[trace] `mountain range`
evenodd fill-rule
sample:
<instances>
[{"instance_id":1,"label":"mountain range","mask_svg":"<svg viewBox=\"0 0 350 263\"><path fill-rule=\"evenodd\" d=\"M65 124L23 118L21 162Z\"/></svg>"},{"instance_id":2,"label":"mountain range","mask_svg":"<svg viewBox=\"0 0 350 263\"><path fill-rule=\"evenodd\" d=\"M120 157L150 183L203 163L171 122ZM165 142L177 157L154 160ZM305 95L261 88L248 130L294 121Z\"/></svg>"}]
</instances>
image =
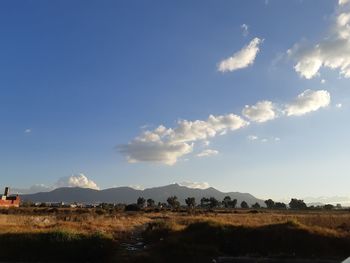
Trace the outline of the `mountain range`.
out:
<instances>
[{"instance_id":1,"label":"mountain range","mask_svg":"<svg viewBox=\"0 0 350 263\"><path fill-rule=\"evenodd\" d=\"M257 202L261 205L264 205L264 201L255 197L248 193L232 192L224 193L212 187L205 189L198 189L190 188L176 184L171 184L165 186L150 188L142 190L137 190L130 187L120 187L101 190L97 190L85 188L69 187L58 188L49 192L41 192L33 194L22 195L21 197L23 201L42 202L60 202L71 203L75 202L84 203L125 203L125 204L136 203L138 197L143 197L146 199L150 198L158 202L166 202L167 198L171 196L177 196L177 197L181 204L185 204L185 199L188 197L195 197L197 203L199 203L201 198L206 197L213 197L220 201L226 196L229 196L233 199L237 199L238 206L242 201L246 201L250 205L251 205Z\"/></svg>"}]
</instances>

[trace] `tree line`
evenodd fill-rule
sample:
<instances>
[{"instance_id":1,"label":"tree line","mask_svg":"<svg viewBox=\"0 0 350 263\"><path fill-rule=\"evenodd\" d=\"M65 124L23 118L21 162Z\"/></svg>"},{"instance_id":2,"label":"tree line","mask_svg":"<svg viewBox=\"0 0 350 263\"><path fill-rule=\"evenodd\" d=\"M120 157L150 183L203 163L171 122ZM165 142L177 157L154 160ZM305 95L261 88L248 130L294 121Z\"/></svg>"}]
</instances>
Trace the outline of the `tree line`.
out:
<instances>
[{"instance_id":1,"label":"tree line","mask_svg":"<svg viewBox=\"0 0 350 263\"><path fill-rule=\"evenodd\" d=\"M233 209L237 208L248 209L250 208L255 209L259 209L263 207L257 202L251 205L249 205L246 201L242 201L239 205L237 199L233 199L229 196L226 196L220 201L213 197L204 197L199 200L199 205L194 197L189 197L185 199L185 203L187 208L191 209L200 208L210 209L221 208ZM177 197L178 196L171 196L167 198L166 203L161 203L160 201L157 205L154 200L150 198L146 200L145 198L141 197L138 198L136 204L139 208L152 207L150 208L161 207L167 207L175 209L182 207ZM296 198L292 198L290 202L286 204L282 202L276 202L270 199L264 201L266 209L279 209L281 210L286 209L299 210L308 209L308 208L304 201Z\"/></svg>"}]
</instances>

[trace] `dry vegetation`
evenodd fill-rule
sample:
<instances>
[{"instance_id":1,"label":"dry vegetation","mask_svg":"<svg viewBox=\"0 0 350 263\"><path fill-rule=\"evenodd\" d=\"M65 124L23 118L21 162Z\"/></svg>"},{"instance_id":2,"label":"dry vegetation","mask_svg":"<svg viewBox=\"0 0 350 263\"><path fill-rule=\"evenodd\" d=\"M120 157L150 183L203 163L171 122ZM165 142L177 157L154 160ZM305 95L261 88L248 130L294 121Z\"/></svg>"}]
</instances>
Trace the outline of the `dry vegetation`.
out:
<instances>
[{"instance_id":1,"label":"dry vegetation","mask_svg":"<svg viewBox=\"0 0 350 263\"><path fill-rule=\"evenodd\" d=\"M30 249L35 250L37 246L50 246L57 247L55 243L65 244L75 250L75 261L80 260L85 261L94 260L93 255L101 257L106 261L118 258L120 262L124 261L141 262L180 262L185 256L189 262L196 262L200 257L203 263L215 256L224 255L244 255L292 256L299 255L304 257L341 258L346 254L350 255L350 213L346 211L306 211L302 212L292 211L269 211L265 210L255 211L245 210L208 212L199 210L195 213L163 211L126 212L115 210L87 209L44 209L22 208L18 210L0 210L0 245L9 247L8 251L19 248L15 240L20 240L22 244L30 243ZM135 233L144 239L147 249L140 251L123 251L120 245L123 242L128 242ZM12 260L10 252L0 254L0 260ZM39 253L36 257L28 258L18 257L13 259L38 260ZM47 257L55 253L55 249L47 248L48 253ZM89 254L90 246L96 247L94 251ZM60 251L63 260L68 259L63 257L63 247ZM85 252L76 253L79 249ZM65 255L71 257L70 252ZM104 244L98 247L98 243ZM40 260L49 259L44 257Z\"/></svg>"}]
</instances>

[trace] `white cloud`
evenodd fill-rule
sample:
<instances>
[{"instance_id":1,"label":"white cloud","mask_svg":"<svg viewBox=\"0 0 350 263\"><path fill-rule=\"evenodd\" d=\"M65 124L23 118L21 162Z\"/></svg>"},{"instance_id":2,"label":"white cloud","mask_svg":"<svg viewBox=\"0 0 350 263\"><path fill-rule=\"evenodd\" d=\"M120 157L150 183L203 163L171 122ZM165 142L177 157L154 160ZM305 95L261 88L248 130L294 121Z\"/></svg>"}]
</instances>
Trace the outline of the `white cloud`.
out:
<instances>
[{"instance_id":1,"label":"white cloud","mask_svg":"<svg viewBox=\"0 0 350 263\"><path fill-rule=\"evenodd\" d=\"M248 140L253 141L257 140L258 138L258 136L254 135L249 135L247 138Z\"/></svg>"},{"instance_id":2,"label":"white cloud","mask_svg":"<svg viewBox=\"0 0 350 263\"><path fill-rule=\"evenodd\" d=\"M211 149L208 149L204 150L196 155L198 156L196 157L207 157L217 155L219 152L216 150Z\"/></svg>"},{"instance_id":3,"label":"white cloud","mask_svg":"<svg viewBox=\"0 0 350 263\"><path fill-rule=\"evenodd\" d=\"M339 0L338 4L339 2L339 5L345 5L349 3L350 1L350 0Z\"/></svg>"},{"instance_id":4,"label":"white cloud","mask_svg":"<svg viewBox=\"0 0 350 263\"><path fill-rule=\"evenodd\" d=\"M258 122L260 123L275 119L277 116L275 107L271 101L261 101L252 106L246 105L242 111L242 114L247 118L252 121Z\"/></svg>"},{"instance_id":5,"label":"white cloud","mask_svg":"<svg viewBox=\"0 0 350 263\"><path fill-rule=\"evenodd\" d=\"M163 163L169 165L173 165L177 162L178 158L189 153L193 152L193 144L183 143L175 143L160 141L155 142L149 141L141 141L137 138L128 144L119 146L119 151L126 156L129 163L144 162L150 162Z\"/></svg>"},{"instance_id":6,"label":"white cloud","mask_svg":"<svg viewBox=\"0 0 350 263\"><path fill-rule=\"evenodd\" d=\"M211 114L206 120L194 120L196 121L181 120L177 122L177 126L173 128L167 128L161 125L153 130L142 131L140 135L130 141L129 143L117 146L118 151L125 156L129 163L143 162L158 163L169 165L173 165L182 157L192 152L197 145L202 148L209 145L209 139L219 135L225 134L229 131L233 131L249 125L249 122L237 115L233 114L212 116ZM324 90L313 91L307 90L302 93L292 102L288 104L283 104L277 107L275 104L269 101L261 101L252 106L246 105L242 112L245 117L252 121L259 122L264 122L284 115L291 116L299 116L319 109L328 106L330 102L330 95L328 91ZM196 156L209 156L217 153L216 151L208 149ZM258 140L257 136L252 135L247 137L250 140ZM278 142L279 139L270 138ZM262 143L268 139L261 139Z\"/></svg>"},{"instance_id":7,"label":"white cloud","mask_svg":"<svg viewBox=\"0 0 350 263\"><path fill-rule=\"evenodd\" d=\"M334 106L336 106L336 108L342 108L342 103L338 103Z\"/></svg>"},{"instance_id":8,"label":"white cloud","mask_svg":"<svg viewBox=\"0 0 350 263\"><path fill-rule=\"evenodd\" d=\"M89 188L99 190L99 188L96 184L96 183L89 179L83 174L79 174L70 176L66 177L63 177L59 178L57 182L53 185L52 186L48 186L43 184L36 184L28 188L13 188L12 191L13 193L22 194L31 194L41 192L46 192L51 191L57 188L64 187L74 187Z\"/></svg>"},{"instance_id":9,"label":"white cloud","mask_svg":"<svg viewBox=\"0 0 350 263\"><path fill-rule=\"evenodd\" d=\"M210 187L209 183L205 182L194 182L187 181L179 183L180 186L184 186L189 188L200 189L206 189Z\"/></svg>"},{"instance_id":10,"label":"white cloud","mask_svg":"<svg viewBox=\"0 0 350 263\"><path fill-rule=\"evenodd\" d=\"M243 36L245 37L248 36L249 32L249 26L246 24L242 24L241 27Z\"/></svg>"},{"instance_id":11,"label":"white cloud","mask_svg":"<svg viewBox=\"0 0 350 263\"><path fill-rule=\"evenodd\" d=\"M73 175L61 178L55 183L54 188L65 187L72 187L89 188L98 190L99 188L94 181L91 180L87 178L84 174L80 173L81 174Z\"/></svg>"},{"instance_id":12,"label":"white cloud","mask_svg":"<svg viewBox=\"0 0 350 263\"><path fill-rule=\"evenodd\" d=\"M137 190L144 190L145 188L141 185L130 185L129 187L134 189Z\"/></svg>"},{"instance_id":13,"label":"white cloud","mask_svg":"<svg viewBox=\"0 0 350 263\"><path fill-rule=\"evenodd\" d=\"M325 78L324 80L323 78L321 81L321 84L325 84L326 82Z\"/></svg>"},{"instance_id":14,"label":"white cloud","mask_svg":"<svg viewBox=\"0 0 350 263\"><path fill-rule=\"evenodd\" d=\"M340 75L350 79L350 12L342 10L344 5L350 1L346 0L339 0L340 9L327 36L322 40L310 47L297 44L287 52L291 57L295 58L297 62L294 67L295 71L302 77L309 79L319 75L319 71L323 67L335 70L338 70Z\"/></svg>"},{"instance_id":15,"label":"white cloud","mask_svg":"<svg viewBox=\"0 0 350 263\"><path fill-rule=\"evenodd\" d=\"M298 97L291 104L287 104L285 107L285 111L288 117L289 116L298 116L303 115L309 112L315 111L321 108L328 106L330 103L330 95L328 91L324 90L313 91L311 90L305 90L305 91L298 95Z\"/></svg>"},{"instance_id":16,"label":"white cloud","mask_svg":"<svg viewBox=\"0 0 350 263\"><path fill-rule=\"evenodd\" d=\"M250 135L246 137L248 138L247 139L250 141L258 141L258 140L263 143L265 143L269 141L279 142L281 140L279 139L281 138L277 137L261 138L261 140L258 136L254 135Z\"/></svg>"},{"instance_id":17,"label":"white cloud","mask_svg":"<svg viewBox=\"0 0 350 263\"><path fill-rule=\"evenodd\" d=\"M199 141L206 141L211 138L221 134L227 131L231 131L239 129L249 124L249 123L241 118L241 117L234 114L229 114L225 115L217 115L219 116L210 115L206 121L198 120L194 121L182 120L178 121L177 126L173 129L164 127L162 125L151 131L145 131L140 135L127 144L118 146L118 150L125 156L129 162L152 162L161 163L169 165L174 165L180 157L193 152L194 142Z\"/></svg>"},{"instance_id":18,"label":"white cloud","mask_svg":"<svg viewBox=\"0 0 350 263\"><path fill-rule=\"evenodd\" d=\"M31 133L32 131L32 130L28 128L29 129L25 129L24 132L25 133Z\"/></svg>"},{"instance_id":19,"label":"white cloud","mask_svg":"<svg viewBox=\"0 0 350 263\"><path fill-rule=\"evenodd\" d=\"M259 46L262 41L262 40L258 38L254 38L249 44L245 46L239 51L235 53L230 57L220 62L218 66L218 71L223 72L234 71L236 70L245 68L253 64L256 57L259 51Z\"/></svg>"}]
</instances>

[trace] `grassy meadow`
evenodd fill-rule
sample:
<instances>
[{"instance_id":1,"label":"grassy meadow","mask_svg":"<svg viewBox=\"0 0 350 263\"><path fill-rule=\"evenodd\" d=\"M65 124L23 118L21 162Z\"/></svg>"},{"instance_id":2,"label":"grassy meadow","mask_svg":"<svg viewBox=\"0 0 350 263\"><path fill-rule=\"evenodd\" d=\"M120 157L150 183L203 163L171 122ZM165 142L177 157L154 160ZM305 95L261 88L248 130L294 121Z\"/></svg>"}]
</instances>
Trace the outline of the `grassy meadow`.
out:
<instances>
[{"instance_id":1,"label":"grassy meadow","mask_svg":"<svg viewBox=\"0 0 350 263\"><path fill-rule=\"evenodd\" d=\"M206 211L202 210L192 211L149 210L133 212L126 212L115 209L29 208L0 210L0 261L54 261L119 262L211 262L213 258L221 256L240 256L298 258L315 258L340 260L350 255L350 211L270 211L265 209L257 210L228 210Z\"/></svg>"}]
</instances>

